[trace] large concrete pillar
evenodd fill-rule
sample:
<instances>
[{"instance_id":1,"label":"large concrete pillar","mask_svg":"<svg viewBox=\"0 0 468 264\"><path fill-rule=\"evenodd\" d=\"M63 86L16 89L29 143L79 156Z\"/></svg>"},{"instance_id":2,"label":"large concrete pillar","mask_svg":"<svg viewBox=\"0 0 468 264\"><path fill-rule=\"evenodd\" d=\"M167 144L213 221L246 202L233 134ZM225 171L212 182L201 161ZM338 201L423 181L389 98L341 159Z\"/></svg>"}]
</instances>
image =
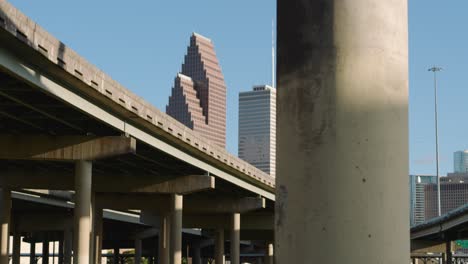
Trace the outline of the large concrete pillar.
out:
<instances>
[{"instance_id":1,"label":"large concrete pillar","mask_svg":"<svg viewBox=\"0 0 468 264\"><path fill-rule=\"evenodd\" d=\"M162 213L160 217L159 238L159 248L157 264L169 264L170 260L169 256L170 252L169 253L170 245L170 232L169 234L170 226L170 213Z\"/></svg>"},{"instance_id":2,"label":"large concrete pillar","mask_svg":"<svg viewBox=\"0 0 468 264\"><path fill-rule=\"evenodd\" d=\"M134 263L136 264L140 264L142 259L142 240L140 239L135 239L135 248Z\"/></svg>"},{"instance_id":3,"label":"large concrete pillar","mask_svg":"<svg viewBox=\"0 0 468 264\"><path fill-rule=\"evenodd\" d=\"M75 190L74 229L74 253L73 262L76 264L88 264L90 261L91 229L91 201L92 189L91 191L92 183L92 163L88 161L77 161L75 168Z\"/></svg>"},{"instance_id":4,"label":"large concrete pillar","mask_svg":"<svg viewBox=\"0 0 468 264\"><path fill-rule=\"evenodd\" d=\"M234 213L231 217L231 221L230 240L230 263L233 264L240 264L240 214L238 213Z\"/></svg>"},{"instance_id":5,"label":"large concrete pillar","mask_svg":"<svg viewBox=\"0 0 468 264\"><path fill-rule=\"evenodd\" d=\"M171 216L171 239L170 250L171 264L182 264L182 221L183 199L183 195L173 194L171 196L172 215Z\"/></svg>"},{"instance_id":6,"label":"large concrete pillar","mask_svg":"<svg viewBox=\"0 0 468 264\"><path fill-rule=\"evenodd\" d=\"M222 228L217 228L215 232L214 250L215 258L215 263L218 264L224 264L225 262L225 251L224 247L225 243L224 234L224 229Z\"/></svg>"},{"instance_id":7,"label":"large concrete pillar","mask_svg":"<svg viewBox=\"0 0 468 264\"><path fill-rule=\"evenodd\" d=\"M193 253L192 260L192 264L201 264L201 248L199 244L197 243L192 247Z\"/></svg>"},{"instance_id":8,"label":"large concrete pillar","mask_svg":"<svg viewBox=\"0 0 468 264\"><path fill-rule=\"evenodd\" d=\"M0 264L9 264L9 229L11 213L11 191L7 189L0 189Z\"/></svg>"},{"instance_id":9,"label":"large concrete pillar","mask_svg":"<svg viewBox=\"0 0 468 264\"><path fill-rule=\"evenodd\" d=\"M63 241L64 245L63 244L64 250L63 248L64 254L63 263L66 264L71 264L72 262L72 258L73 238L73 234L72 230L67 228L67 229L64 230L64 237Z\"/></svg>"},{"instance_id":10,"label":"large concrete pillar","mask_svg":"<svg viewBox=\"0 0 468 264\"><path fill-rule=\"evenodd\" d=\"M278 127L277 160L275 258L277 264L294 263L310 263L312 257L315 263L332 263L369 264L373 263L388 264L409 262L408 156L408 45L407 0L378 1L374 0L277 0L278 20Z\"/></svg>"}]
</instances>

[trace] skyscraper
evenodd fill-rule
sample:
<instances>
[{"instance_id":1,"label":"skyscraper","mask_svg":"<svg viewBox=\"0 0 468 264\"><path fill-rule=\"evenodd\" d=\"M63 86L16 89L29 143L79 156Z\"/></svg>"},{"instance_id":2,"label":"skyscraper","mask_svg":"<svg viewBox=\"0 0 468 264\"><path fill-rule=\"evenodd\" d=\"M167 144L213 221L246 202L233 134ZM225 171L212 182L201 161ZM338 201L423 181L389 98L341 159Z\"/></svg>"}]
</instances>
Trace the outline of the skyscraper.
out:
<instances>
[{"instance_id":1,"label":"skyscraper","mask_svg":"<svg viewBox=\"0 0 468 264\"><path fill-rule=\"evenodd\" d=\"M265 85L253 87L253 91L241 92L239 95L239 134L238 153L239 157L274 177L275 177L276 141L276 89Z\"/></svg>"},{"instance_id":2,"label":"skyscraper","mask_svg":"<svg viewBox=\"0 0 468 264\"><path fill-rule=\"evenodd\" d=\"M410 226L416 225L422 223L426 220L426 215L425 211L426 207L425 202L426 204L425 195L425 185L430 184L435 184L437 181L437 177L432 175L410 175Z\"/></svg>"},{"instance_id":3,"label":"skyscraper","mask_svg":"<svg viewBox=\"0 0 468 264\"><path fill-rule=\"evenodd\" d=\"M219 63L211 40L194 32L190 39L190 44L187 50L181 72L176 76L174 86L166 109L166 113L193 130L199 133L219 146L225 148L226 140L226 87Z\"/></svg>"},{"instance_id":4,"label":"skyscraper","mask_svg":"<svg viewBox=\"0 0 468 264\"><path fill-rule=\"evenodd\" d=\"M464 173L468 172L468 150L464 150L466 151L458 151L454 152L454 172L457 173Z\"/></svg>"}]
</instances>

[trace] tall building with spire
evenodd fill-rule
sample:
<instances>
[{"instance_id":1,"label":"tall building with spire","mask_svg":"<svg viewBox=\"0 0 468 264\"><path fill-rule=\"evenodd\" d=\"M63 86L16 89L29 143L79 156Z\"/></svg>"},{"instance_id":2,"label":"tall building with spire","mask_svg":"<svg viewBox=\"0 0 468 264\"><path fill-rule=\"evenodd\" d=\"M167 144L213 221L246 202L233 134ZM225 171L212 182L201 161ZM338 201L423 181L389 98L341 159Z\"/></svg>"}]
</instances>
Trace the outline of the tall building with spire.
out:
<instances>
[{"instance_id":1,"label":"tall building with spire","mask_svg":"<svg viewBox=\"0 0 468 264\"><path fill-rule=\"evenodd\" d=\"M190 39L190 44L187 50L181 72L176 76L174 86L166 109L166 113L193 130L199 133L219 146L225 148L226 142L226 87L219 63L211 40L197 33L193 33Z\"/></svg>"}]
</instances>

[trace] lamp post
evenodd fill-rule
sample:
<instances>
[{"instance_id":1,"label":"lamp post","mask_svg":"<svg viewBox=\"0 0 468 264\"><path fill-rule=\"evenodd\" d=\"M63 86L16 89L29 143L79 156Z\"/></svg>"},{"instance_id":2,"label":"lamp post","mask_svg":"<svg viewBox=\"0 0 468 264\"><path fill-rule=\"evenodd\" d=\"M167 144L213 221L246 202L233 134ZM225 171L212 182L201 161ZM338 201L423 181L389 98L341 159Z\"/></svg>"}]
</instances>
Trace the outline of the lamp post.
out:
<instances>
[{"instance_id":1,"label":"lamp post","mask_svg":"<svg viewBox=\"0 0 468 264\"><path fill-rule=\"evenodd\" d=\"M443 69L442 68L434 66L432 68L428 69L428 71L432 71L434 75L434 103L435 125L435 135L436 163L436 167L437 189L437 194L438 212L438 216L441 216L441 200L440 183L439 166L438 135L438 122L437 101L437 72L441 71Z\"/></svg>"}]
</instances>

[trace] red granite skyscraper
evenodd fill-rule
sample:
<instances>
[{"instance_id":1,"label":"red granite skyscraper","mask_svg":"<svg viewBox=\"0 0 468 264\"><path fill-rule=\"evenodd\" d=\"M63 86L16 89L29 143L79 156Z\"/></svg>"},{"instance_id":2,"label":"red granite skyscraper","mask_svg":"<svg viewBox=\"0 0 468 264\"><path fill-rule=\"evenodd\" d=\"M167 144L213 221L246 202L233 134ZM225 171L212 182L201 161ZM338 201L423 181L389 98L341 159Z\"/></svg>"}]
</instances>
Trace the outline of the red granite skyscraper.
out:
<instances>
[{"instance_id":1,"label":"red granite skyscraper","mask_svg":"<svg viewBox=\"0 0 468 264\"><path fill-rule=\"evenodd\" d=\"M224 148L226 140L226 87L219 63L211 40L194 32L190 39L190 44L187 51L181 72L177 75L168 104L166 108L166 113L218 145Z\"/></svg>"}]
</instances>

